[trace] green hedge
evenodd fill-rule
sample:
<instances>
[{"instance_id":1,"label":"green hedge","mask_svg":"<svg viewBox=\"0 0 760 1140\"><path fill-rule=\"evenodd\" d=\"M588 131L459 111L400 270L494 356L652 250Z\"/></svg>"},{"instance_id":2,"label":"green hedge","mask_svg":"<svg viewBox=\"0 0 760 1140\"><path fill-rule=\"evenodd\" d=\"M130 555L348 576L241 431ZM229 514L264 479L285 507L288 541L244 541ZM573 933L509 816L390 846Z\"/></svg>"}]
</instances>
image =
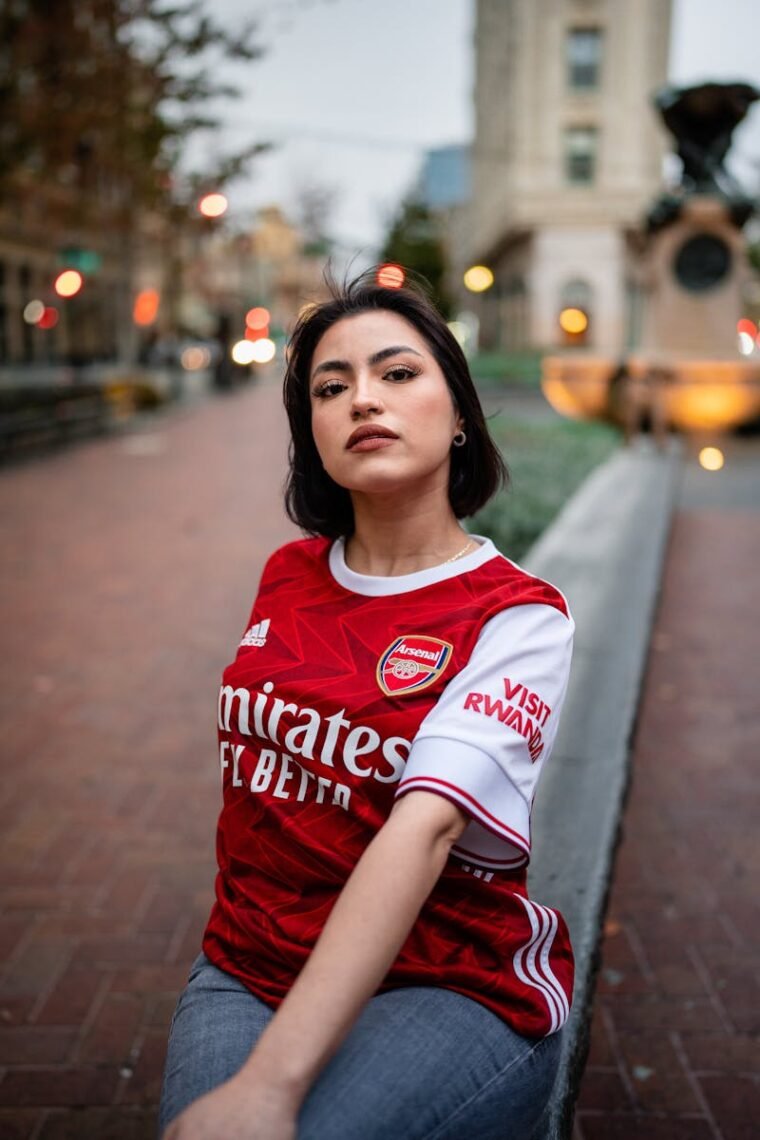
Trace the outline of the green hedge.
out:
<instances>
[{"instance_id":1,"label":"green hedge","mask_svg":"<svg viewBox=\"0 0 760 1140\"><path fill-rule=\"evenodd\" d=\"M509 490L500 493L468 523L471 532L488 535L507 557L519 560L540 535L589 473L616 449L621 439L620 432L605 424L558 420L540 422L511 419L508 424L493 426L492 431L510 469L511 483Z\"/></svg>"},{"instance_id":2,"label":"green hedge","mask_svg":"<svg viewBox=\"0 0 760 1140\"><path fill-rule=\"evenodd\" d=\"M502 387L519 387L536 389L540 387L542 354L534 350L523 350L510 352L494 351L477 353L468 360L471 373L476 382L487 388Z\"/></svg>"}]
</instances>

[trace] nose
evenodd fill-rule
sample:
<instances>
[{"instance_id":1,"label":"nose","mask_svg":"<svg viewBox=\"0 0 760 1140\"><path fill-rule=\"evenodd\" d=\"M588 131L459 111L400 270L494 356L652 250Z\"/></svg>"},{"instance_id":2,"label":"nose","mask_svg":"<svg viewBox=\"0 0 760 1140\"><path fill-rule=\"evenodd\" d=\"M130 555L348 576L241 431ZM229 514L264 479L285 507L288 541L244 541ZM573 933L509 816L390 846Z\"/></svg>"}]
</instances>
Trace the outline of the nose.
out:
<instances>
[{"instance_id":1,"label":"nose","mask_svg":"<svg viewBox=\"0 0 760 1140\"><path fill-rule=\"evenodd\" d=\"M372 379L358 376L351 403L351 418L358 419L373 414L377 414L383 411L382 399L377 387Z\"/></svg>"}]
</instances>

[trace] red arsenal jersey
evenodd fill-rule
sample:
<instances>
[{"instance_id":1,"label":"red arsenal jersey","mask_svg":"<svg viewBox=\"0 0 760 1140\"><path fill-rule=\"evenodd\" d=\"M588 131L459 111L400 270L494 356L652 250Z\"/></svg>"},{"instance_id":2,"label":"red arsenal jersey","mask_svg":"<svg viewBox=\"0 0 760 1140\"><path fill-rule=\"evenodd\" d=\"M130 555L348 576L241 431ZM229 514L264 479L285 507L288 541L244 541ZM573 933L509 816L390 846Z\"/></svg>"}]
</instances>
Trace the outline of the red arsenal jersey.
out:
<instances>
[{"instance_id":1,"label":"red arsenal jersey","mask_svg":"<svg viewBox=\"0 0 760 1140\"><path fill-rule=\"evenodd\" d=\"M416 788L451 798L471 818L381 988L409 985L440 986L456 990L487 1006L520 1033L537 1038L558 1031L568 1016L573 984L573 957L566 925L560 913L527 898L526 869L530 854L530 811L538 777L552 747L567 682L573 627L565 600L556 589L513 564L484 539L470 556L414 574L384 578L355 574L345 564L343 542L318 538L289 543L269 559L238 655L224 672L217 709L223 801L218 830L216 899L202 945L211 962L241 979L256 996L275 1008L288 991L317 940L337 896L370 841L388 817L396 797Z\"/></svg>"}]
</instances>

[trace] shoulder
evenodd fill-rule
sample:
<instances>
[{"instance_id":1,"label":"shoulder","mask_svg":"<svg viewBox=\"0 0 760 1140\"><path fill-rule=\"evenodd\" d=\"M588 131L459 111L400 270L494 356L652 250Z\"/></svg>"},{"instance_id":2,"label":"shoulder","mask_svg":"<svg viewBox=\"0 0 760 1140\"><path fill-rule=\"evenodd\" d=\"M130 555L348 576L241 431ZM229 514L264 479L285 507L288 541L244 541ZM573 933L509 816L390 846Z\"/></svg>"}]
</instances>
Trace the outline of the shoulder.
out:
<instances>
[{"instance_id":1,"label":"shoulder","mask_svg":"<svg viewBox=\"0 0 760 1140\"><path fill-rule=\"evenodd\" d=\"M268 558L262 574L262 584L284 579L297 575L302 575L325 561L327 553L331 544L331 540L323 537L314 537L291 541L276 549Z\"/></svg>"},{"instance_id":2,"label":"shoulder","mask_svg":"<svg viewBox=\"0 0 760 1140\"><path fill-rule=\"evenodd\" d=\"M562 592L551 583L530 573L494 548L494 556L484 563L478 573L479 587L483 592L483 600L491 617L502 611L517 607L539 605L548 607L568 621L572 621L567 600Z\"/></svg>"}]
</instances>

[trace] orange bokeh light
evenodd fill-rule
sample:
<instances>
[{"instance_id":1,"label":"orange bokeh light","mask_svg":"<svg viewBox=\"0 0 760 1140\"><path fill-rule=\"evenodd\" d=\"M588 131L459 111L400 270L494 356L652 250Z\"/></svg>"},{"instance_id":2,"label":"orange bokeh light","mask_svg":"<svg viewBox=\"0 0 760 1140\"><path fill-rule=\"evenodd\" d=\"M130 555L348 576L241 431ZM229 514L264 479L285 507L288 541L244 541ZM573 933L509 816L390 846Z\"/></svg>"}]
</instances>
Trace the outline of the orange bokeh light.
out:
<instances>
[{"instance_id":1,"label":"orange bokeh light","mask_svg":"<svg viewBox=\"0 0 760 1140\"><path fill-rule=\"evenodd\" d=\"M267 330L271 318L269 311L264 307L258 306L249 310L246 315L245 320L246 325L249 330Z\"/></svg>"},{"instance_id":2,"label":"orange bokeh light","mask_svg":"<svg viewBox=\"0 0 760 1140\"><path fill-rule=\"evenodd\" d=\"M379 267L376 276L376 283L382 287L394 289L404 286L405 276L404 270L400 265L389 263Z\"/></svg>"},{"instance_id":3,"label":"orange bokeh light","mask_svg":"<svg viewBox=\"0 0 760 1140\"><path fill-rule=\"evenodd\" d=\"M758 328L752 320L748 318L741 318L737 324L737 334L745 333L753 340L758 336Z\"/></svg>"},{"instance_id":4,"label":"orange bokeh light","mask_svg":"<svg viewBox=\"0 0 760 1140\"><path fill-rule=\"evenodd\" d=\"M55 280L54 285L55 292L61 297L66 298L75 296L81 289L83 285L83 277L77 270L69 269L61 272Z\"/></svg>"},{"instance_id":5,"label":"orange bokeh light","mask_svg":"<svg viewBox=\"0 0 760 1140\"><path fill-rule=\"evenodd\" d=\"M204 195L200 200L198 204L198 209L203 216L209 218L216 218L222 216L226 211L228 207L228 201L225 195L217 192Z\"/></svg>"},{"instance_id":6,"label":"orange bokeh light","mask_svg":"<svg viewBox=\"0 0 760 1140\"><path fill-rule=\"evenodd\" d=\"M135 299L133 309L133 321L140 326L147 326L152 324L156 319L160 302L160 293L154 289L147 289L139 292Z\"/></svg>"},{"instance_id":7,"label":"orange bokeh light","mask_svg":"<svg viewBox=\"0 0 760 1140\"><path fill-rule=\"evenodd\" d=\"M560 326L565 333L572 335L578 335L583 333L587 330L589 322L586 314L580 309L571 307L563 309L559 316L559 322Z\"/></svg>"}]
</instances>

